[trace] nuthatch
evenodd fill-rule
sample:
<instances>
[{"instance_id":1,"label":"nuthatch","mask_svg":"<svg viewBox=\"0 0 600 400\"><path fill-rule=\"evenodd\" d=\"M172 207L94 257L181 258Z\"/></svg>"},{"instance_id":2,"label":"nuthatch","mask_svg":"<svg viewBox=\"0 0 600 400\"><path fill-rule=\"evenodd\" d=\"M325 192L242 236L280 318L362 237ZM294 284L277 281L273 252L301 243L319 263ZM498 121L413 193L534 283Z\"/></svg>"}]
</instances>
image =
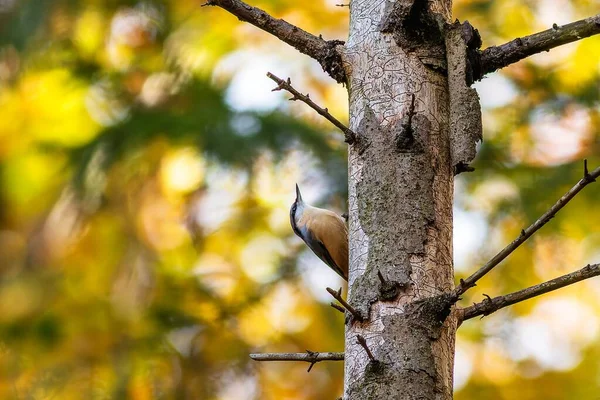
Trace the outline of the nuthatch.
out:
<instances>
[{"instance_id":1,"label":"nuthatch","mask_svg":"<svg viewBox=\"0 0 600 400\"><path fill-rule=\"evenodd\" d=\"M296 185L296 199L290 210L290 220L292 228L296 235L300 237L318 257L338 274L346 280L348 279L348 231L344 219L331 211L311 206L303 202L298 185Z\"/></svg>"}]
</instances>

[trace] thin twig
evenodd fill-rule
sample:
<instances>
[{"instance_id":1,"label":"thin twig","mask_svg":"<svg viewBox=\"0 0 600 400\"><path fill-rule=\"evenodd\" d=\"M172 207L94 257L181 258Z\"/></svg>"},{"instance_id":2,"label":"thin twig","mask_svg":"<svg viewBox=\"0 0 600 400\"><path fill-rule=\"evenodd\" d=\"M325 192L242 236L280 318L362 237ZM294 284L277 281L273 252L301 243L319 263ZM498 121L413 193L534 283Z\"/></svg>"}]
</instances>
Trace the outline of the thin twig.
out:
<instances>
[{"instance_id":1,"label":"thin twig","mask_svg":"<svg viewBox=\"0 0 600 400\"><path fill-rule=\"evenodd\" d=\"M336 303L332 302L331 301L330 306L339 311L343 313L345 313L345 309L341 306Z\"/></svg>"},{"instance_id":2,"label":"thin twig","mask_svg":"<svg viewBox=\"0 0 600 400\"><path fill-rule=\"evenodd\" d=\"M507 43L498 46L494 46L484 49L479 55L480 74L476 74L475 79L481 79L484 75L507 66L532 55L544 51L548 51L553 48L585 38L600 33L600 14L562 26L554 24L553 28L534 34L520 38L517 38ZM474 65L478 64L476 59Z\"/></svg>"},{"instance_id":3,"label":"thin twig","mask_svg":"<svg viewBox=\"0 0 600 400\"><path fill-rule=\"evenodd\" d=\"M586 279L600 275L600 264L588 264L587 266L579 270L531 287L509 294L492 298L488 297L481 302L460 310L459 315L461 321L473 318L479 316L486 316L500 309L564 287Z\"/></svg>"},{"instance_id":4,"label":"thin twig","mask_svg":"<svg viewBox=\"0 0 600 400\"><path fill-rule=\"evenodd\" d=\"M226 10L243 21L245 21L273 35L288 44L292 46L302 53L307 55L318 61L326 72L339 83L346 83L346 78L345 73L342 63L341 56L335 48L339 45L343 45L344 41L334 40L325 40L305 31L300 28L281 19L274 18L263 10L252 6L240 0L208 0L203 6L217 6Z\"/></svg>"},{"instance_id":5,"label":"thin twig","mask_svg":"<svg viewBox=\"0 0 600 400\"><path fill-rule=\"evenodd\" d=\"M341 287L336 293L336 291L328 287L326 289L347 311L351 313L354 318L358 321L363 321L364 319L362 315L355 309L344 300L341 295Z\"/></svg>"},{"instance_id":6,"label":"thin twig","mask_svg":"<svg viewBox=\"0 0 600 400\"><path fill-rule=\"evenodd\" d=\"M584 159L584 174L583 179L588 181L590 183L595 182L595 177L590 174L588 168L587 159Z\"/></svg>"},{"instance_id":7,"label":"thin twig","mask_svg":"<svg viewBox=\"0 0 600 400\"><path fill-rule=\"evenodd\" d=\"M305 95L296 90L291 84L290 78L284 80L276 76L268 71L267 76L279 85L272 91L286 90L294 96L290 100L294 101L299 100L305 103L343 132L345 136L345 142L349 144L355 143L356 136L354 132L347 127L329 113L327 108L323 108L319 106L310 99L309 94Z\"/></svg>"},{"instance_id":8,"label":"thin twig","mask_svg":"<svg viewBox=\"0 0 600 400\"><path fill-rule=\"evenodd\" d=\"M357 340L358 344L360 344L366 352L368 356L371 361L375 362L376 360L372 353L367 345L365 338L361 335L357 335Z\"/></svg>"},{"instance_id":9,"label":"thin twig","mask_svg":"<svg viewBox=\"0 0 600 400\"><path fill-rule=\"evenodd\" d=\"M484 276L514 251L530 237L547 223L572 199L585 187L600 176L600 166L590 173L584 173L583 179L581 179L546 212L542 216L526 229L522 230L520 235L512 242L496 255L477 271L467 278L461 281L460 285L457 286L453 293L456 299L470 288L476 285L477 281Z\"/></svg>"},{"instance_id":10,"label":"thin twig","mask_svg":"<svg viewBox=\"0 0 600 400\"><path fill-rule=\"evenodd\" d=\"M387 282L382 274L380 270L378 270L377 273L379 279L382 285L383 285L387 284Z\"/></svg>"},{"instance_id":11,"label":"thin twig","mask_svg":"<svg viewBox=\"0 0 600 400\"><path fill-rule=\"evenodd\" d=\"M310 364L307 372L310 372L315 363L326 361L344 361L344 352L329 352L321 353L308 350L304 353L258 353L250 354L250 358L256 361L300 361L309 362Z\"/></svg>"}]
</instances>

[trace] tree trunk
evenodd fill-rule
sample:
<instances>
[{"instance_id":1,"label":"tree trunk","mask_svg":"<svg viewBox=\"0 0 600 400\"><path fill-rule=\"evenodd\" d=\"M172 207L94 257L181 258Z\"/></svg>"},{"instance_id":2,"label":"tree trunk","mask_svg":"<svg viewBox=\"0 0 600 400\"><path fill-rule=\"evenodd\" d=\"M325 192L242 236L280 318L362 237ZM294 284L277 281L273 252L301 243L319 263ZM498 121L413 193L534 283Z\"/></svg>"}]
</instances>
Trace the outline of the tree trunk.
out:
<instances>
[{"instance_id":1,"label":"tree trunk","mask_svg":"<svg viewBox=\"0 0 600 400\"><path fill-rule=\"evenodd\" d=\"M444 293L453 289L452 238L453 170L450 154L449 132L449 96L443 35L438 27L450 20L451 0L398 0L394 2L351 1L350 36L342 55L349 87L350 127L358 136L358 143L350 149L349 162L350 272L349 301L364 317L363 322L353 318L346 321L345 400L386 399L451 399L456 319L450 313L451 302ZM357 341L358 334L363 336L374 360Z\"/></svg>"}]
</instances>

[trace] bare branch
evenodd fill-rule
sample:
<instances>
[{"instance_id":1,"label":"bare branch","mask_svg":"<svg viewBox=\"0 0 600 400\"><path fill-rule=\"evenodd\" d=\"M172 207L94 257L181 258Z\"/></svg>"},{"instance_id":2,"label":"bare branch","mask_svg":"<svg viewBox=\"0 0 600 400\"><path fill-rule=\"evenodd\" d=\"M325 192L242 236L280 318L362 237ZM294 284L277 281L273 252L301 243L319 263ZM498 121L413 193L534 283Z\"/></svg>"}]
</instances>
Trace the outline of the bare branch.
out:
<instances>
[{"instance_id":1,"label":"bare branch","mask_svg":"<svg viewBox=\"0 0 600 400\"><path fill-rule=\"evenodd\" d=\"M335 299L339 301L342 306L358 321L363 321L364 319L362 315L355 309L344 300L341 295L341 287L336 293L336 291L328 287L326 289Z\"/></svg>"},{"instance_id":2,"label":"bare branch","mask_svg":"<svg viewBox=\"0 0 600 400\"><path fill-rule=\"evenodd\" d=\"M547 223L572 199L585 187L600 176L600 166L591 172L587 172L587 159L584 163L584 171L583 178L581 179L547 211L542 216L526 229L522 230L519 236L477 271L467 278L461 281L454 291L454 295L456 299L470 288L476 285L476 282L490 271L497 265L513 252L530 237Z\"/></svg>"},{"instance_id":3,"label":"bare branch","mask_svg":"<svg viewBox=\"0 0 600 400\"><path fill-rule=\"evenodd\" d=\"M494 46L487 48L480 52L479 56L479 60L471 60L474 65L479 65L480 68L475 68L479 73L475 72L475 79L480 79L485 75L535 54L569 43L600 33L600 14L562 26L554 25L551 29L521 38L517 38L509 42L499 46Z\"/></svg>"},{"instance_id":4,"label":"bare branch","mask_svg":"<svg viewBox=\"0 0 600 400\"><path fill-rule=\"evenodd\" d=\"M341 306L334 302L332 302L331 301L330 306L339 311L342 313L345 313L346 310Z\"/></svg>"},{"instance_id":5,"label":"bare branch","mask_svg":"<svg viewBox=\"0 0 600 400\"><path fill-rule=\"evenodd\" d=\"M361 335L357 335L357 343L361 345L367 354L370 360L374 362L378 361L375 358L367 345L365 338Z\"/></svg>"},{"instance_id":6,"label":"bare branch","mask_svg":"<svg viewBox=\"0 0 600 400\"><path fill-rule=\"evenodd\" d=\"M208 0L203 6L217 6L226 10L237 17L242 21L248 22L280 39L284 42L292 46L302 53L307 55L318 61L326 72L339 83L346 83L346 78L342 63L341 57L336 48L336 46L345 44L343 41L335 40L324 40L321 36L317 37L281 19L277 19L260 9L249 5L239 0Z\"/></svg>"},{"instance_id":7,"label":"bare branch","mask_svg":"<svg viewBox=\"0 0 600 400\"><path fill-rule=\"evenodd\" d=\"M328 352L324 353L314 352L307 350L306 353L258 353L250 354L250 358L256 361L302 361L311 363L307 371L308 373L316 363L323 361L344 361L344 352Z\"/></svg>"},{"instance_id":8,"label":"bare branch","mask_svg":"<svg viewBox=\"0 0 600 400\"><path fill-rule=\"evenodd\" d=\"M387 282L384 277L380 270L378 270L377 274L381 284L383 285L387 284Z\"/></svg>"},{"instance_id":9,"label":"bare branch","mask_svg":"<svg viewBox=\"0 0 600 400\"><path fill-rule=\"evenodd\" d=\"M294 101L299 100L305 103L343 132L345 136L345 142L349 144L354 144L356 140L356 134L329 113L327 108L323 108L319 106L310 99L309 94L305 95L296 90L291 84L291 81L289 77L285 81L270 72L268 72L267 77L276 82L278 85L273 91L286 90L294 96L288 100Z\"/></svg>"},{"instance_id":10,"label":"bare branch","mask_svg":"<svg viewBox=\"0 0 600 400\"><path fill-rule=\"evenodd\" d=\"M577 271L531 287L506 295L493 298L488 297L481 302L460 310L459 315L459 320L461 321L473 318L479 316L486 316L500 309L541 295L564 287L586 279L600 275L600 264L588 264L587 266Z\"/></svg>"}]
</instances>

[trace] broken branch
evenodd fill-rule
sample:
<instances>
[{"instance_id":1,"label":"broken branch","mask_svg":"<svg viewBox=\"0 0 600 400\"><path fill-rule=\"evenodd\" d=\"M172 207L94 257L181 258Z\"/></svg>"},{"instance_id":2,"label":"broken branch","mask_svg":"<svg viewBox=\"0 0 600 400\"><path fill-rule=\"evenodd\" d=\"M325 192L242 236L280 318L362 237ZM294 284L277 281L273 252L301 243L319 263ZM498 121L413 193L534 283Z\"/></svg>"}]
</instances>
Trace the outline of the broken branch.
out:
<instances>
[{"instance_id":1,"label":"broken branch","mask_svg":"<svg viewBox=\"0 0 600 400\"><path fill-rule=\"evenodd\" d=\"M365 351L371 361L375 362L377 361L375 358L367 345L365 338L361 335L357 335L357 341Z\"/></svg>"},{"instance_id":2,"label":"broken branch","mask_svg":"<svg viewBox=\"0 0 600 400\"><path fill-rule=\"evenodd\" d=\"M584 176L546 212L542 216L526 229L521 231L521 234L512 242L496 255L477 271L467 278L461 281L460 285L456 287L453 293L456 299L470 288L474 286L478 280L484 276L519 247L523 243L547 223L571 200L585 187L600 176L600 166L591 172L584 172ZM583 164L587 167L587 161Z\"/></svg>"},{"instance_id":3,"label":"broken branch","mask_svg":"<svg viewBox=\"0 0 600 400\"><path fill-rule=\"evenodd\" d=\"M341 295L341 287L336 293L336 291L328 287L325 289L345 308L355 319L359 321L363 321L364 319L361 314L344 300Z\"/></svg>"},{"instance_id":4,"label":"broken branch","mask_svg":"<svg viewBox=\"0 0 600 400\"><path fill-rule=\"evenodd\" d=\"M345 136L345 142L349 144L355 143L356 137L355 133L330 114L327 108L323 108L319 106L310 99L309 94L305 95L296 90L291 84L290 78L283 80L268 71L267 76L279 85L272 91L286 90L294 96L290 100L294 101L299 100L305 103L343 132Z\"/></svg>"},{"instance_id":5,"label":"broken branch","mask_svg":"<svg viewBox=\"0 0 600 400\"><path fill-rule=\"evenodd\" d=\"M307 32L293 25L282 19L276 19L261 9L249 5L239 0L208 0L203 6L217 6L226 10L237 17L242 21L248 22L253 25L271 34L295 48L302 53L307 55L318 61L326 72L339 83L346 83L346 78L340 55L335 46L343 45L344 41L334 40L328 41Z\"/></svg>"},{"instance_id":6,"label":"broken branch","mask_svg":"<svg viewBox=\"0 0 600 400\"><path fill-rule=\"evenodd\" d=\"M475 60L474 65L480 64L479 73L475 75L475 79L479 80L485 75L507 66L530 56L569 43L600 33L600 13L598 15L561 26L555 24L552 28L541 32L520 38L517 38L507 43L497 46L493 46L485 49L479 53L479 63Z\"/></svg>"},{"instance_id":7,"label":"broken branch","mask_svg":"<svg viewBox=\"0 0 600 400\"><path fill-rule=\"evenodd\" d=\"M342 313L345 313L346 310L341 306L334 302L332 302L331 301L330 306L339 311Z\"/></svg>"},{"instance_id":8,"label":"broken branch","mask_svg":"<svg viewBox=\"0 0 600 400\"><path fill-rule=\"evenodd\" d=\"M486 316L500 309L541 295L564 287L586 279L600 275L600 264L588 264L587 266L577 271L525 289L509 294L492 298L488 297L481 302L460 310L459 315L459 321L467 320L479 316Z\"/></svg>"}]
</instances>

